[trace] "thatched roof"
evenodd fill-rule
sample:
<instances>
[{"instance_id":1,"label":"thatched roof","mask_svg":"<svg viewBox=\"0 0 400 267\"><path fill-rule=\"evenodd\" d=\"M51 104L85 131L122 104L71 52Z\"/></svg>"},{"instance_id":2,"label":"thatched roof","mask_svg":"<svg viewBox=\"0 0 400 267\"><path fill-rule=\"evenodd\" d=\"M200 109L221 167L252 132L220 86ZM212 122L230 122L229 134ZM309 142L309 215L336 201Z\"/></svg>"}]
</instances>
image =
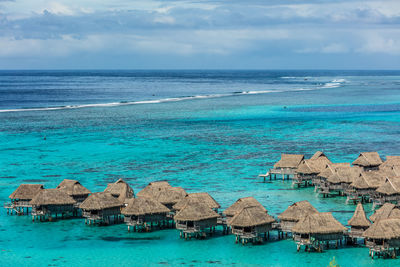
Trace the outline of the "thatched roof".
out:
<instances>
[{"instance_id":1,"label":"thatched roof","mask_svg":"<svg viewBox=\"0 0 400 267\"><path fill-rule=\"evenodd\" d=\"M245 207L258 206L262 208L266 211L267 211L263 206L262 204L257 201L254 197L244 197L246 198L241 198L236 201L236 202L226 209L223 213L227 216L233 216L237 214L239 212Z\"/></svg>"},{"instance_id":2,"label":"thatched roof","mask_svg":"<svg viewBox=\"0 0 400 267\"><path fill-rule=\"evenodd\" d=\"M304 155L294 154L281 154L281 158L274 166L274 168L297 168L300 163L304 158Z\"/></svg>"},{"instance_id":3,"label":"thatched roof","mask_svg":"<svg viewBox=\"0 0 400 267\"><path fill-rule=\"evenodd\" d=\"M250 227L268 224L275 222L275 219L271 216L262 208L258 206L253 206L251 207L246 207L244 208L232 218L228 221L228 224L232 226L239 227Z\"/></svg>"},{"instance_id":4,"label":"thatched roof","mask_svg":"<svg viewBox=\"0 0 400 267\"><path fill-rule=\"evenodd\" d=\"M139 192L137 193L137 197L145 197L143 196L150 197L154 197L164 188L169 188L172 186L166 181L155 181L148 184L148 185Z\"/></svg>"},{"instance_id":5,"label":"thatched roof","mask_svg":"<svg viewBox=\"0 0 400 267\"><path fill-rule=\"evenodd\" d=\"M316 213L318 212L316 208L311 205L307 200L303 200L305 201L300 201L295 203L291 205L283 212L278 216L278 219L282 220L291 221L298 221L302 218L308 214L312 213Z\"/></svg>"},{"instance_id":6,"label":"thatched roof","mask_svg":"<svg viewBox=\"0 0 400 267\"><path fill-rule=\"evenodd\" d=\"M165 206L159 202L153 199L144 197L142 198L132 198L127 200L127 206L123 208L122 207L121 213L125 215L137 215L135 216L144 215L165 213L168 213L170 210Z\"/></svg>"},{"instance_id":7,"label":"thatched roof","mask_svg":"<svg viewBox=\"0 0 400 267\"><path fill-rule=\"evenodd\" d=\"M94 193L84 200L80 206L81 209L86 210L101 210L110 208L121 207L125 205L111 194L107 192L100 192L98 193Z\"/></svg>"},{"instance_id":8,"label":"thatched roof","mask_svg":"<svg viewBox=\"0 0 400 267\"><path fill-rule=\"evenodd\" d=\"M8 197L11 199L18 199L31 200L42 188L43 190L43 185L41 184L22 184Z\"/></svg>"},{"instance_id":9,"label":"thatched roof","mask_svg":"<svg viewBox=\"0 0 400 267\"><path fill-rule=\"evenodd\" d=\"M57 189L65 191L68 195L73 196L87 195L91 193L88 189L81 185L79 181L67 179L65 179L55 188Z\"/></svg>"},{"instance_id":10,"label":"thatched roof","mask_svg":"<svg viewBox=\"0 0 400 267\"><path fill-rule=\"evenodd\" d=\"M325 169L318 174L319 177L327 178L335 172L335 169L333 165L332 164L328 164Z\"/></svg>"},{"instance_id":11,"label":"thatched roof","mask_svg":"<svg viewBox=\"0 0 400 267\"><path fill-rule=\"evenodd\" d=\"M362 152L358 157L352 164L364 167L369 167L378 166L383 163L382 160L377 152Z\"/></svg>"},{"instance_id":12,"label":"thatched roof","mask_svg":"<svg viewBox=\"0 0 400 267\"><path fill-rule=\"evenodd\" d=\"M391 239L400 238L400 219L384 219L376 222L366 230L363 234L363 236L368 238L375 239L384 239L388 240Z\"/></svg>"},{"instance_id":13,"label":"thatched roof","mask_svg":"<svg viewBox=\"0 0 400 267\"><path fill-rule=\"evenodd\" d=\"M354 178L354 181L349 185L357 189L366 189L371 188L366 179L366 177L360 174L359 176Z\"/></svg>"},{"instance_id":14,"label":"thatched roof","mask_svg":"<svg viewBox=\"0 0 400 267\"><path fill-rule=\"evenodd\" d=\"M387 181L375 190L380 193L385 195L389 195L400 194L400 177L390 177L385 180Z\"/></svg>"},{"instance_id":15,"label":"thatched roof","mask_svg":"<svg viewBox=\"0 0 400 267\"><path fill-rule=\"evenodd\" d=\"M165 205L170 204L175 204L179 202L180 200L184 199L187 194L185 190L183 188L179 187L168 187L164 188L155 195L154 199Z\"/></svg>"},{"instance_id":16,"label":"thatched roof","mask_svg":"<svg viewBox=\"0 0 400 267\"><path fill-rule=\"evenodd\" d=\"M371 223L367 218L365 214L365 212L361 203L358 203L358 204L354 213L352 217L348 222L348 226L349 225L353 227L367 227L371 225Z\"/></svg>"},{"instance_id":17,"label":"thatched roof","mask_svg":"<svg viewBox=\"0 0 400 267\"><path fill-rule=\"evenodd\" d=\"M296 171L297 173L308 174L317 174L325 170L325 169L330 163L329 159L325 157L320 157L316 159L306 159L301 162L298 167Z\"/></svg>"},{"instance_id":18,"label":"thatched roof","mask_svg":"<svg viewBox=\"0 0 400 267\"><path fill-rule=\"evenodd\" d=\"M37 206L42 205L46 206L47 205L71 205L76 203L76 201L66 193L62 191L55 189L41 189L30 202L31 205L35 205Z\"/></svg>"},{"instance_id":19,"label":"thatched roof","mask_svg":"<svg viewBox=\"0 0 400 267\"><path fill-rule=\"evenodd\" d=\"M367 172L361 172L359 176L353 179L355 180L351 183L352 188L353 187L359 189L375 189L382 185L385 181L387 177L384 172L380 171L369 171Z\"/></svg>"},{"instance_id":20,"label":"thatched roof","mask_svg":"<svg viewBox=\"0 0 400 267\"><path fill-rule=\"evenodd\" d=\"M126 201L125 200L133 197L133 190L123 179L119 179L114 183L108 184L105 190L103 191L106 192L110 193L114 196L119 198L118 199L122 202Z\"/></svg>"},{"instance_id":21,"label":"thatched roof","mask_svg":"<svg viewBox=\"0 0 400 267\"><path fill-rule=\"evenodd\" d=\"M192 200L195 201L207 204L210 208L215 209L221 208L218 202L217 203L213 197L212 199L212 196L205 192L201 192L203 193L191 193L189 194L184 198L178 202L173 206L173 209L178 210L182 209L188 202Z\"/></svg>"},{"instance_id":22,"label":"thatched roof","mask_svg":"<svg viewBox=\"0 0 400 267\"><path fill-rule=\"evenodd\" d=\"M340 166L335 169L335 170L342 183L347 183L349 184L353 182L361 173L363 171L361 167L355 166L351 166L349 165L345 167L344 166Z\"/></svg>"},{"instance_id":23,"label":"thatched roof","mask_svg":"<svg viewBox=\"0 0 400 267\"><path fill-rule=\"evenodd\" d=\"M335 169L335 172L327 178L327 181L332 184L339 184L343 181L342 180L337 171Z\"/></svg>"},{"instance_id":24,"label":"thatched roof","mask_svg":"<svg viewBox=\"0 0 400 267\"><path fill-rule=\"evenodd\" d=\"M312 213L308 214L299 221L292 229L293 233L308 234L321 234L340 233L347 230L343 225L334 218L330 212L326 212L324 213Z\"/></svg>"},{"instance_id":25,"label":"thatched roof","mask_svg":"<svg viewBox=\"0 0 400 267\"><path fill-rule=\"evenodd\" d=\"M375 211L374 214L369 217L369 219L373 222L375 222L379 220L390 218L400 218L400 210L396 208L395 209L395 205L391 203L385 203L382 207Z\"/></svg>"},{"instance_id":26,"label":"thatched roof","mask_svg":"<svg viewBox=\"0 0 400 267\"><path fill-rule=\"evenodd\" d=\"M379 171L389 177L394 176L400 176L400 165L395 165L393 166L379 167Z\"/></svg>"},{"instance_id":27,"label":"thatched roof","mask_svg":"<svg viewBox=\"0 0 400 267\"><path fill-rule=\"evenodd\" d=\"M383 162L379 167L380 169L383 168L396 166L400 166L400 156L386 156L386 161Z\"/></svg>"},{"instance_id":28,"label":"thatched roof","mask_svg":"<svg viewBox=\"0 0 400 267\"><path fill-rule=\"evenodd\" d=\"M326 155L322 152L320 151L316 151L318 152L315 152L313 156L309 159L314 160L315 160L319 158L323 157L327 159L328 159Z\"/></svg>"},{"instance_id":29,"label":"thatched roof","mask_svg":"<svg viewBox=\"0 0 400 267\"><path fill-rule=\"evenodd\" d=\"M215 218L218 218L220 215L210 208L207 204L194 201L189 201L174 217L175 222L176 221L197 221Z\"/></svg>"}]
</instances>

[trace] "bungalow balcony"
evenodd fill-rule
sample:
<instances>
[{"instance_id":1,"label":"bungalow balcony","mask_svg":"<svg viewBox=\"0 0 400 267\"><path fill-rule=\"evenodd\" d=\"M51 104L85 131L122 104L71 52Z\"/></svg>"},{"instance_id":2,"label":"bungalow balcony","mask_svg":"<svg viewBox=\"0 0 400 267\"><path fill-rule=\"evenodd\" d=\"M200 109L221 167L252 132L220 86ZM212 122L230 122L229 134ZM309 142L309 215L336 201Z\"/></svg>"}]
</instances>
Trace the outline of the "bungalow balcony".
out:
<instances>
[{"instance_id":1,"label":"bungalow balcony","mask_svg":"<svg viewBox=\"0 0 400 267\"><path fill-rule=\"evenodd\" d=\"M258 236L258 232L254 231L246 231L243 229L232 229L232 234L240 236L240 238L247 239L256 238Z\"/></svg>"},{"instance_id":2,"label":"bungalow balcony","mask_svg":"<svg viewBox=\"0 0 400 267\"><path fill-rule=\"evenodd\" d=\"M198 225L188 225L185 223L178 223L177 221L176 225L176 229L183 231L185 233L194 233L199 232L201 231L201 227Z\"/></svg>"}]
</instances>

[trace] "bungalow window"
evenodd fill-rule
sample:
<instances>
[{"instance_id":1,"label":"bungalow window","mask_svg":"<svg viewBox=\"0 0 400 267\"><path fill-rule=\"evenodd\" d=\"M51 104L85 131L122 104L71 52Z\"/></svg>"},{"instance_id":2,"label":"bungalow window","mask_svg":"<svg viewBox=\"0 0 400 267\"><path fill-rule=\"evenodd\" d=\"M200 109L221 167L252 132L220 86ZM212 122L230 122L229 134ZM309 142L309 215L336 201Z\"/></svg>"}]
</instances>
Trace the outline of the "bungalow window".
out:
<instances>
[{"instance_id":1,"label":"bungalow window","mask_svg":"<svg viewBox=\"0 0 400 267\"><path fill-rule=\"evenodd\" d=\"M187 223L187 227L194 227L194 222L192 221L188 221Z\"/></svg>"}]
</instances>

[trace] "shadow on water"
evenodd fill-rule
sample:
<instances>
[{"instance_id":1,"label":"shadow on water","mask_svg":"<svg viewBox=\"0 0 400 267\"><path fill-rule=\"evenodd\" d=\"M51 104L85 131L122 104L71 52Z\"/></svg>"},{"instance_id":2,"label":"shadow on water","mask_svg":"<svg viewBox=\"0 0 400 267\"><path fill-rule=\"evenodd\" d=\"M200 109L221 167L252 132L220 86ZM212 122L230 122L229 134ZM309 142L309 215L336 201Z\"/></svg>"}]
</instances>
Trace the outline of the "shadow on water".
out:
<instances>
[{"instance_id":1,"label":"shadow on water","mask_svg":"<svg viewBox=\"0 0 400 267\"><path fill-rule=\"evenodd\" d=\"M106 237L101 237L98 239L105 241L112 242L129 241L147 240L160 240L160 237L120 237L108 236L104 236Z\"/></svg>"}]
</instances>

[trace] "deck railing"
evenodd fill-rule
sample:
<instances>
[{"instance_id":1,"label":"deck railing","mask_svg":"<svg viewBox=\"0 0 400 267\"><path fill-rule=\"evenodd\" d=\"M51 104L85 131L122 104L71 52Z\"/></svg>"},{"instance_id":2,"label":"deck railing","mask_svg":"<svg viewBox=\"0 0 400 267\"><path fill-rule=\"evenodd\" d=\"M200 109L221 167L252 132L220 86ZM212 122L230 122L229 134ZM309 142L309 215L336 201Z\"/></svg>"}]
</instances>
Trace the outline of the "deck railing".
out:
<instances>
[{"instance_id":1,"label":"deck railing","mask_svg":"<svg viewBox=\"0 0 400 267\"><path fill-rule=\"evenodd\" d=\"M187 226L186 224L176 223L176 229L185 231L190 232L196 232L200 231L200 226Z\"/></svg>"},{"instance_id":2,"label":"deck railing","mask_svg":"<svg viewBox=\"0 0 400 267\"><path fill-rule=\"evenodd\" d=\"M93 220L100 220L102 217L100 215L96 214L92 214L91 212L83 211L82 213L82 217L83 217Z\"/></svg>"}]
</instances>

